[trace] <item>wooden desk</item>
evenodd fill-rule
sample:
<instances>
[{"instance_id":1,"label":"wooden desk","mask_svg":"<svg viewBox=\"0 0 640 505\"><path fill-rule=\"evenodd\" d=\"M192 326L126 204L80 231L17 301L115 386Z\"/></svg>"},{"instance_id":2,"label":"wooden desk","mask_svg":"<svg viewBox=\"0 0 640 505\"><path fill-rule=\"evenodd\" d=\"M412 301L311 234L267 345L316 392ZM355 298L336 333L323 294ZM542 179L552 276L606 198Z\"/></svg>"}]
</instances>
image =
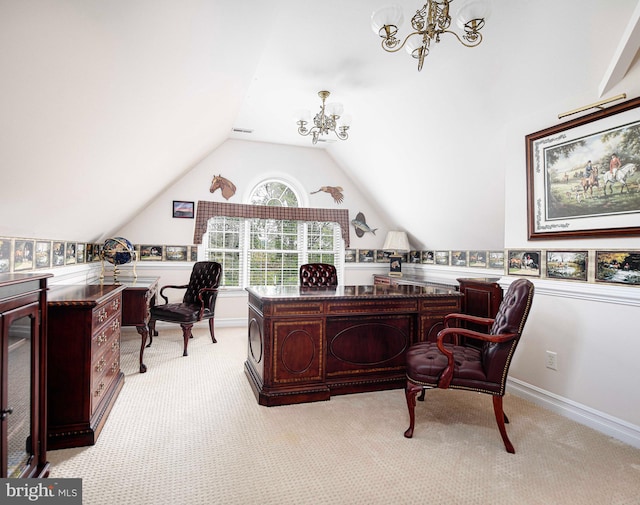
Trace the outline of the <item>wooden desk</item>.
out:
<instances>
[{"instance_id":1,"label":"wooden desk","mask_svg":"<svg viewBox=\"0 0 640 505\"><path fill-rule=\"evenodd\" d=\"M47 432L49 450L89 445L94 445L124 383L124 375L120 368L120 337L122 297L124 286L110 285L59 285L51 288L48 303L48 341L47 364L48 381L47 386L48 414Z\"/></svg>"},{"instance_id":2,"label":"wooden desk","mask_svg":"<svg viewBox=\"0 0 640 505\"><path fill-rule=\"evenodd\" d=\"M248 356L245 365L245 372L259 403L268 406L328 400L331 395L399 388L405 385L405 354L410 345L419 341L433 339L442 326L442 320L446 314L459 311L461 294L454 289L432 286L417 286L413 285L387 286L368 285L364 286L340 286L333 288L303 288L292 286L249 287Z\"/></svg>"},{"instance_id":3,"label":"wooden desk","mask_svg":"<svg viewBox=\"0 0 640 505\"><path fill-rule=\"evenodd\" d=\"M158 289L159 277L149 277L127 278L118 277L118 283L126 287L123 293L122 322L122 326L135 326L137 331L141 336L141 344L139 358L139 369L140 373L145 373L147 368L143 361L143 357L144 351L149 334L148 325L150 314L150 307L155 305ZM108 278L102 282L109 283Z\"/></svg>"}]
</instances>

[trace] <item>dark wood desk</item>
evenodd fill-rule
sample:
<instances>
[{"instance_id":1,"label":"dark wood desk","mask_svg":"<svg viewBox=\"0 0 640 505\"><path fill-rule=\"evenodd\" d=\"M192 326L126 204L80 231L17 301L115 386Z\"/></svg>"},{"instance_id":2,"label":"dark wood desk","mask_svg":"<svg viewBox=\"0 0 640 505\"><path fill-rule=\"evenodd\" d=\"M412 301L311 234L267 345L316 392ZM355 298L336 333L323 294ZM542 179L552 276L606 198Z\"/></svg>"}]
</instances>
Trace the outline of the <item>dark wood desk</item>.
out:
<instances>
[{"instance_id":1,"label":"dark wood desk","mask_svg":"<svg viewBox=\"0 0 640 505\"><path fill-rule=\"evenodd\" d=\"M150 307L155 305L158 289L159 277L149 277L127 278L118 277L118 284L124 285L122 315L122 326L135 326L137 331L141 336L141 343L139 359L139 369L140 373L145 373L147 368L143 361L143 355L147 340L149 336L148 324L150 316ZM104 283L109 282L106 278Z\"/></svg>"},{"instance_id":2,"label":"dark wood desk","mask_svg":"<svg viewBox=\"0 0 640 505\"><path fill-rule=\"evenodd\" d=\"M248 355L245 365L245 372L259 403L268 406L328 400L331 395L399 388L405 385L405 353L412 343L435 338L445 315L460 310L461 294L453 288L409 285L391 286L340 286L333 288L268 287L248 287Z\"/></svg>"}]
</instances>

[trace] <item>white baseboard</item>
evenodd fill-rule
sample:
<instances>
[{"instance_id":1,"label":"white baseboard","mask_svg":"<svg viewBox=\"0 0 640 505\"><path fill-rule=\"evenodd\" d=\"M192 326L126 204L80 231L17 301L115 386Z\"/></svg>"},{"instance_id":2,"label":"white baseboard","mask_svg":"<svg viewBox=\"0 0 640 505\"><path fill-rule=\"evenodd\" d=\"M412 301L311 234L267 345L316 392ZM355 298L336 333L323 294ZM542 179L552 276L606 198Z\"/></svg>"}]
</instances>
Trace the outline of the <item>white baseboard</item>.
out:
<instances>
[{"instance_id":1,"label":"white baseboard","mask_svg":"<svg viewBox=\"0 0 640 505\"><path fill-rule=\"evenodd\" d=\"M640 427L578 403L554 394L517 379L508 378L508 391L516 395L551 411L589 427L599 432L612 437L636 448L640 448Z\"/></svg>"}]
</instances>

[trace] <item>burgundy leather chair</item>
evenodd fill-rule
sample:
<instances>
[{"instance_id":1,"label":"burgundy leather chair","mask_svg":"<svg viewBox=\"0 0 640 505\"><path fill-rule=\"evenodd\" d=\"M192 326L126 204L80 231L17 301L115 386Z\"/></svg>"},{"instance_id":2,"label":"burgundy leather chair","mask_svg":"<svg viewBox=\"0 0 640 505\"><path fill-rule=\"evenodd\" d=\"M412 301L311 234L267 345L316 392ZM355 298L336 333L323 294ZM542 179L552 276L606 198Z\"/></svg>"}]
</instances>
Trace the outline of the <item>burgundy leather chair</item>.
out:
<instances>
[{"instance_id":1,"label":"burgundy leather chair","mask_svg":"<svg viewBox=\"0 0 640 505\"><path fill-rule=\"evenodd\" d=\"M414 435L416 396L426 388L447 388L473 391L492 395L495 418L507 452L515 453L514 448L506 433L505 423L509 422L503 410L503 400L508 370L529 313L534 293L534 285L528 279L517 279L511 284L500 305L495 318L487 318L456 313L445 316L445 328L438 333L436 342L422 342L409 347L406 359L407 368L406 399L409 412L410 424L404 435L409 439ZM490 329L488 334L454 326L464 321L483 325ZM469 344L470 340L480 342L480 346Z\"/></svg>"},{"instance_id":2,"label":"burgundy leather chair","mask_svg":"<svg viewBox=\"0 0 640 505\"><path fill-rule=\"evenodd\" d=\"M167 285L162 287L159 294L164 299L165 303L161 305L152 306L150 310L149 331L149 343L147 347L151 346L153 335L157 335L155 328L156 320L179 324L182 328L184 343L183 356L188 356L187 349L189 340L192 336L192 328L195 323L204 319L208 319L211 338L213 343L217 343L214 333L214 324L215 308L222 269L221 265L216 262L203 261L195 263L190 278L188 285ZM168 297L163 293L167 289L186 289L181 303L169 303Z\"/></svg>"},{"instance_id":3,"label":"burgundy leather chair","mask_svg":"<svg viewBox=\"0 0 640 505\"><path fill-rule=\"evenodd\" d=\"M336 269L334 265L323 263L308 263L300 266L300 286L305 287L322 287L337 286L338 282Z\"/></svg>"}]
</instances>

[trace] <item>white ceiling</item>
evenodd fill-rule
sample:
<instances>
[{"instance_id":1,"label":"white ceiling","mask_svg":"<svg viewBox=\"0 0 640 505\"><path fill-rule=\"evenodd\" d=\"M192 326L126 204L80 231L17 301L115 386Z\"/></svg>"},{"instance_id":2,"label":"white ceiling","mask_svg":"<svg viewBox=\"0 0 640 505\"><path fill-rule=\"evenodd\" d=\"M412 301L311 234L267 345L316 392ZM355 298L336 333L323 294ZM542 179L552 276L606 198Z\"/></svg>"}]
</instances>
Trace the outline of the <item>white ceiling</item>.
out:
<instances>
[{"instance_id":1,"label":"white ceiling","mask_svg":"<svg viewBox=\"0 0 640 505\"><path fill-rule=\"evenodd\" d=\"M294 114L300 109L319 110L318 90L327 89L353 118L349 141L318 144L388 213L390 222L409 229L421 244L428 244L433 234L456 226L458 238L448 238L439 247L502 248L504 223L504 132L518 118L546 111L543 127L551 125L555 114L594 101L611 65L622 60L616 54L622 41L626 55L637 53L636 36L623 37L623 31L636 10L637 0L538 0L495 0L481 46L469 50L446 34L427 58L421 73L407 53L385 54L369 23L371 12L387 2L364 0L179 0L0 0L0 108L0 159L4 182L0 188L0 209L5 215L20 207L21 219L2 222L2 234L17 236L56 237L91 241L96 230L115 230L228 138L311 147L311 139L297 134ZM400 0L407 21L422 4L415 0ZM446 209L461 204L471 221L452 216ZM58 213L47 213L49 206L73 216L74 220L61 224ZM621 73L606 88L616 92ZM251 134L233 132L232 128L251 129Z\"/></svg>"}]
</instances>

